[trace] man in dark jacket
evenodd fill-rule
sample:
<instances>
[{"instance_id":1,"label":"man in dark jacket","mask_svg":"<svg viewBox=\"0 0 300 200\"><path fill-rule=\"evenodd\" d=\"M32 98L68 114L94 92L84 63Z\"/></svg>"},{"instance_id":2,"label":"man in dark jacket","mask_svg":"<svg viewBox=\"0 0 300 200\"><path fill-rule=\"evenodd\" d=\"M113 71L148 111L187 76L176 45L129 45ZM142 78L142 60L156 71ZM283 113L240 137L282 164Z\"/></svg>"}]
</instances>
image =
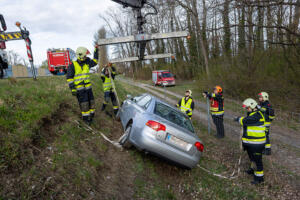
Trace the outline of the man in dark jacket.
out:
<instances>
[{"instance_id":1,"label":"man in dark jacket","mask_svg":"<svg viewBox=\"0 0 300 200\"><path fill-rule=\"evenodd\" d=\"M217 133L216 137L219 138L224 138L225 135L224 130L223 118L224 114L224 102L223 91L221 87L219 86L215 86L213 93L204 92L203 95L205 98L209 98L210 102L211 102L210 106L210 110L214 124L216 125Z\"/></svg>"},{"instance_id":2,"label":"man in dark jacket","mask_svg":"<svg viewBox=\"0 0 300 200\"><path fill-rule=\"evenodd\" d=\"M83 47L78 47L76 51L77 60L72 63L68 68L67 73L67 79L68 83L73 95L77 97L80 107L83 121L90 125L92 122L95 112L95 104L93 92L89 74L91 68L96 66L98 62L98 49L96 46L94 53L94 60L86 56L90 54L87 48Z\"/></svg>"},{"instance_id":3,"label":"man in dark jacket","mask_svg":"<svg viewBox=\"0 0 300 200\"><path fill-rule=\"evenodd\" d=\"M271 155L271 151L270 136L270 129L271 123L275 117L275 113L273 108L269 101L269 97L268 93L264 92L261 92L258 94L259 100L260 111L265 115L266 123L265 122L266 129L266 141L264 153L267 155Z\"/></svg>"},{"instance_id":4,"label":"man in dark jacket","mask_svg":"<svg viewBox=\"0 0 300 200\"><path fill-rule=\"evenodd\" d=\"M254 99L248 98L243 102L243 106L247 111L247 117L238 117L234 120L238 122L243 126L243 132L242 141L243 147L247 152L251 163L249 168L246 172L250 175L254 175L254 181L250 182L253 184L258 184L264 181L264 175L262 157L262 153L265 147L266 140L265 125L265 118L262 112L258 110L257 103ZM254 169L254 164L256 165L256 169Z\"/></svg>"}]
</instances>

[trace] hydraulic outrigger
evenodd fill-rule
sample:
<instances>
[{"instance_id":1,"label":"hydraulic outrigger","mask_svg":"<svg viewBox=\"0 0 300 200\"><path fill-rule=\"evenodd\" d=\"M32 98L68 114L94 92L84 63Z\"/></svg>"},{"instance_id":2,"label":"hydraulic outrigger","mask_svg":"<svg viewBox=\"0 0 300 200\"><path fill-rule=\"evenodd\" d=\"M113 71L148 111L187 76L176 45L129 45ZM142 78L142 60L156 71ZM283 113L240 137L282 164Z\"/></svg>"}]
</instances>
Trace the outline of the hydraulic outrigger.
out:
<instances>
[{"instance_id":1,"label":"hydraulic outrigger","mask_svg":"<svg viewBox=\"0 0 300 200\"><path fill-rule=\"evenodd\" d=\"M21 30L18 32L5 32L7 29L5 21L3 15L0 14L0 19L1 25L3 30L0 29L0 42L4 42L18 40L24 40L26 45L27 52L28 58L31 66L32 76L33 74L33 79L36 80L36 76L35 69L33 62L33 58L31 46L31 41L29 37L29 31L24 27L22 28L20 22L16 22L16 26Z\"/></svg>"},{"instance_id":2,"label":"hydraulic outrigger","mask_svg":"<svg viewBox=\"0 0 300 200\"><path fill-rule=\"evenodd\" d=\"M184 37L188 37L188 32L184 31L165 33L146 34L143 29L143 26L146 22L146 17L149 15L157 15L157 10L155 6L146 0L111 0L122 5L125 7L131 7L137 16L137 34L132 36L121 37L115 38L99 39L98 44L99 46L125 43L136 42L139 49L137 57L123 58L115 59L110 61L111 63L128 62L142 60L147 60L152 59L163 58L174 57L174 55L170 53L165 54L149 55L145 56L145 51L146 43L152 40L166 39ZM146 4L154 9L154 13L147 13L143 16L142 10Z\"/></svg>"}]
</instances>

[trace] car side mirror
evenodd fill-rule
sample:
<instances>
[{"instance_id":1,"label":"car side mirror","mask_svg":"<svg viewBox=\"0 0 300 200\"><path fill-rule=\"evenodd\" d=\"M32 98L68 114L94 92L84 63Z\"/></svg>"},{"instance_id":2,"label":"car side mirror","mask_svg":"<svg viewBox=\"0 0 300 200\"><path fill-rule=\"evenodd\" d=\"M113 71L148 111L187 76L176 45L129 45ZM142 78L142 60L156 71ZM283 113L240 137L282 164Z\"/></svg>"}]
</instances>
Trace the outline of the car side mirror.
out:
<instances>
[{"instance_id":1,"label":"car side mirror","mask_svg":"<svg viewBox=\"0 0 300 200\"><path fill-rule=\"evenodd\" d=\"M128 94L127 94L126 98L128 99L132 99L132 95Z\"/></svg>"}]
</instances>

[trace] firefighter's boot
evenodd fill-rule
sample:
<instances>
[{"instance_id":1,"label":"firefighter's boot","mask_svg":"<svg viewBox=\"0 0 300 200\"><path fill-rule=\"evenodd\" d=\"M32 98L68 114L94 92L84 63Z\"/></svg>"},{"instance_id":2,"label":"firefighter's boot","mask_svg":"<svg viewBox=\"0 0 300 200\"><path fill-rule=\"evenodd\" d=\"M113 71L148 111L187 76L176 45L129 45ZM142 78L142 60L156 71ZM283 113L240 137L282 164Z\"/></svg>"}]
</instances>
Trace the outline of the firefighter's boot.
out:
<instances>
[{"instance_id":1,"label":"firefighter's boot","mask_svg":"<svg viewBox=\"0 0 300 200\"><path fill-rule=\"evenodd\" d=\"M83 119L83 121L86 125L90 126L91 124L90 118L86 119Z\"/></svg>"},{"instance_id":2,"label":"firefighter's boot","mask_svg":"<svg viewBox=\"0 0 300 200\"><path fill-rule=\"evenodd\" d=\"M107 104L103 103L101 110L102 111L104 111L106 107Z\"/></svg>"},{"instance_id":3,"label":"firefighter's boot","mask_svg":"<svg viewBox=\"0 0 300 200\"><path fill-rule=\"evenodd\" d=\"M266 148L264 152L266 156L267 155L271 155L271 148Z\"/></svg>"},{"instance_id":4,"label":"firefighter's boot","mask_svg":"<svg viewBox=\"0 0 300 200\"><path fill-rule=\"evenodd\" d=\"M254 176L254 179L251 183L251 184L256 185L257 185L264 182L264 177L262 177Z\"/></svg>"},{"instance_id":5,"label":"firefighter's boot","mask_svg":"<svg viewBox=\"0 0 300 200\"><path fill-rule=\"evenodd\" d=\"M117 116L119 109L114 109L114 115Z\"/></svg>"},{"instance_id":6,"label":"firefighter's boot","mask_svg":"<svg viewBox=\"0 0 300 200\"><path fill-rule=\"evenodd\" d=\"M254 175L254 169L253 168L249 168L249 169L245 171L248 175Z\"/></svg>"}]
</instances>

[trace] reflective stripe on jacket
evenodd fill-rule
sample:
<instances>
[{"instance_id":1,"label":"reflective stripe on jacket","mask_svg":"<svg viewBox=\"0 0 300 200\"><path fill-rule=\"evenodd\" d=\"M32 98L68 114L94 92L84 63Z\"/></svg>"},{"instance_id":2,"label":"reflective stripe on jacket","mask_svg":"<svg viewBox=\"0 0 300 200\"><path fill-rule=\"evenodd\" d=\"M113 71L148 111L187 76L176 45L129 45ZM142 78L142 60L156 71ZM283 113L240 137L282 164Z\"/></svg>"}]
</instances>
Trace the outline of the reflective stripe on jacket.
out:
<instances>
[{"instance_id":1,"label":"reflective stripe on jacket","mask_svg":"<svg viewBox=\"0 0 300 200\"><path fill-rule=\"evenodd\" d=\"M193 100L194 99L190 98L186 101L184 96L181 101L180 108L181 111L185 113L186 113L187 110L188 112L188 113L191 117L192 113L192 105L191 107Z\"/></svg>"},{"instance_id":2,"label":"reflective stripe on jacket","mask_svg":"<svg viewBox=\"0 0 300 200\"><path fill-rule=\"evenodd\" d=\"M242 141L243 143L254 144L265 144L266 142L266 136L265 129L266 131L265 122L265 118L261 111L256 111L251 113L246 117L241 117L239 120L240 124L243 125L244 132L243 133Z\"/></svg>"},{"instance_id":3,"label":"reflective stripe on jacket","mask_svg":"<svg viewBox=\"0 0 300 200\"><path fill-rule=\"evenodd\" d=\"M91 88L91 83L89 77L89 65L87 64L85 64L82 66L81 67L77 61L73 61L74 69L75 69L74 82L76 90L88 89Z\"/></svg>"},{"instance_id":4,"label":"reflective stripe on jacket","mask_svg":"<svg viewBox=\"0 0 300 200\"><path fill-rule=\"evenodd\" d=\"M224 96L223 98L222 94L217 94L217 95L213 93L211 94L209 94L208 97L209 97L211 102L210 106L210 110L212 115L223 115L224 113Z\"/></svg>"},{"instance_id":5,"label":"reflective stripe on jacket","mask_svg":"<svg viewBox=\"0 0 300 200\"><path fill-rule=\"evenodd\" d=\"M103 83L103 88L104 92L111 91L112 89L112 82L111 78L109 78L105 76L104 75L104 79L105 79Z\"/></svg>"}]
</instances>

